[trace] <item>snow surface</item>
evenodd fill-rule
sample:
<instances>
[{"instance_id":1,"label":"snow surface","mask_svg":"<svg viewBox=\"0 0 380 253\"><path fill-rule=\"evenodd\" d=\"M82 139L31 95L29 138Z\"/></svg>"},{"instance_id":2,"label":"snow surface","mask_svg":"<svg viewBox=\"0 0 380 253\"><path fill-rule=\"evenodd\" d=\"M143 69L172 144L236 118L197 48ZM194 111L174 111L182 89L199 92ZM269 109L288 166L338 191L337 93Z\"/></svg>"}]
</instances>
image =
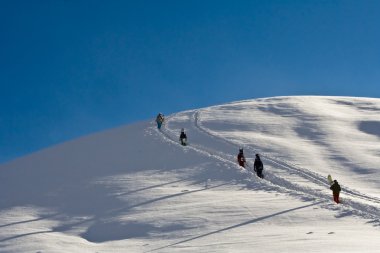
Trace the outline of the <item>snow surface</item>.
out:
<instances>
[{"instance_id":1,"label":"snow surface","mask_svg":"<svg viewBox=\"0 0 380 253\"><path fill-rule=\"evenodd\" d=\"M85 137L50 148L0 166L0 252L234 252L380 252L380 99L343 97L277 97L243 101L170 115L161 131L157 130L153 121L137 123ZM339 181L343 189L341 197L343 203L338 205L333 202L326 178L329 173ZM261 180L250 171L255 153L261 153L265 168L265 179ZM235 164L238 147L243 147L248 158L248 171ZM179 145L178 136L182 126L187 131L189 147Z\"/></svg>"}]
</instances>

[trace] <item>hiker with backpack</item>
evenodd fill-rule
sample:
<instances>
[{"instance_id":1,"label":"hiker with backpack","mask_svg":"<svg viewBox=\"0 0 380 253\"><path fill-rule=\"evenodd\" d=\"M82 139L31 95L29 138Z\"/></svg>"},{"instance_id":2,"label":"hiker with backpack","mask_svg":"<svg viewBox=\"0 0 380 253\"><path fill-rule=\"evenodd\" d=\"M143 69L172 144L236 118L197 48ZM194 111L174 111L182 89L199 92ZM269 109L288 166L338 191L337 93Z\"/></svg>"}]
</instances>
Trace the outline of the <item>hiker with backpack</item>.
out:
<instances>
[{"instance_id":1,"label":"hiker with backpack","mask_svg":"<svg viewBox=\"0 0 380 253\"><path fill-rule=\"evenodd\" d=\"M159 113L156 118L157 128L160 129L161 129L161 127L164 121L164 115L161 113Z\"/></svg>"},{"instance_id":2,"label":"hiker with backpack","mask_svg":"<svg viewBox=\"0 0 380 253\"><path fill-rule=\"evenodd\" d=\"M245 168L246 162L246 160L243 153L243 148L241 148L240 147L239 152L237 156L237 160L239 165Z\"/></svg>"},{"instance_id":3,"label":"hiker with backpack","mask_svg":"<svg viewBox=\"0 0 380 253\"><path fill-rule=\"evenodd\" d=\"M340 203L339 196L341 189L340 185L338 184L337 180L334 180L333 183L330 188L333 192L333 197L334 201L338 204Z\"/></svg>"},{"instance_id":4,"label":"hiker with backpack","mask_svg":"<svg viewBox=\"0 0 380 253\"><path fill-rule=\"evenodd\" d=\"M257 174L258 177L263 178L264 178L263 171L264 167L260 157L259 154L256 154L254 165L254 170Z\"/></svg>"},{"instance_id":5,"label":"hiker with backpack","mask_svg":"<svg viewBox=\"0 0 380 253\"><path fill-rule=\"evenodd\" d=\"M186 146L187 144L187 136L184 130L184 128L181 129L180 138L179 137L181 145Z\"/></svg>"}]
</instances>

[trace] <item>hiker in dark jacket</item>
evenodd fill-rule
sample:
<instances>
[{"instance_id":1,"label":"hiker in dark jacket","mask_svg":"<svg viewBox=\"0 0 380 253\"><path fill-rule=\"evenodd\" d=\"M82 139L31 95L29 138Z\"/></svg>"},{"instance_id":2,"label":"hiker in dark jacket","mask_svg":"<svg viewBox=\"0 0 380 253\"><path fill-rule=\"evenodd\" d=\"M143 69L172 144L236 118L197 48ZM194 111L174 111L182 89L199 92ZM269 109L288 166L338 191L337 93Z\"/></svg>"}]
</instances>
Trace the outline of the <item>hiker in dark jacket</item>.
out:
<instances>
[{"instance_id":1,"label":"hiker in dark jacket","mask_svg":"<svg viewBox=\"0 0 380 253\"><path fill-rule=\"evenodd\" d=\"M262 178L264 177L262 171L263 173L263 164L260 158L259 154L256 154L254 165L254 171L256 172L258 177Z\"/></svg>"},{"instance_id":2,"label":"hiker in dark jacket","mask_svg":"<svg viewBox=\"0 0 380 253\"><path fill-rule=\"evenodd\" d=\"M334 201L338 204L340 203L339 199L339 195L341 190L341 188L337 181L338 180L334 180L334 182L331 186L330 188L333 192L333 197Z\"/></svg>"},{"instance_id":3,"label":"hiker in dark jacket","mask_svg":"<svg viewBox=\"0 0 380 253\"><path fill-rule=\"evenodd\" d=\"M186 146L187 144L187 136L183 128L182 127L180 135L180 139L181 145Z\"/></svg>"}]
</instances>

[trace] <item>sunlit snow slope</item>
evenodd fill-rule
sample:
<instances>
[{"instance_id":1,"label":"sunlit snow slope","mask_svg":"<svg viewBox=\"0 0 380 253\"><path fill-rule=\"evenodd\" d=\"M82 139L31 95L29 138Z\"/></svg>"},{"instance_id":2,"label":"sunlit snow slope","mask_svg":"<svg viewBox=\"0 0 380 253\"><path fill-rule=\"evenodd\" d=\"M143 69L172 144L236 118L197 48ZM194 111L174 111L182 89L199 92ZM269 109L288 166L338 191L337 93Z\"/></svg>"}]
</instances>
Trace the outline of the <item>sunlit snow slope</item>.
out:
<instances>
[{"instance_id":1,"label":"sunlit snow slope","mask_svg":"<svg viewBox=\"0 0 380 253\"><path fill-rule=\"evenodd\" d=\"M0 252L254 252L380 252L380 114L380 99L341 97L277 97L273 98L249 100L169 115L162 130L157 130L153 122L142 122L96 134L56 146L0 166ZM343 189L341 194L342 204L338 205L333 202L326 178L329 173L339 181ZM265 179L260 179L251 173L255 153L261 153L265 168ZM249 167L245 169L236 165L236 155L240 147L244 148ZM178 142L179 130L185 127L189 140L189 146L183 148Z\"/></svg>"}]
</instances>

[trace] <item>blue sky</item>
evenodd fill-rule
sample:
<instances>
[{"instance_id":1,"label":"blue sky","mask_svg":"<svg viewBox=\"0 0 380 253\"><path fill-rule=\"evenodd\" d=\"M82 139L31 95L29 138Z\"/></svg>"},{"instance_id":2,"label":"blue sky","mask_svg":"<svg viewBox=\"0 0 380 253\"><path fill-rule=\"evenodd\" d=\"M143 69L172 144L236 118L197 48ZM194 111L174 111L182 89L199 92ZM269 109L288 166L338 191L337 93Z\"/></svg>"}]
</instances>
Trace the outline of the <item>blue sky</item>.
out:
<instances>
[{"instance_id":1,"label":"blue sky","mask_svg":"<svg viewBox=\"0 0 380 253\"><path fill-rule=\"evenodd\" d=\"M79 0L35 1L0 1L0 162L4 162L40 149L90 133L129 123L153 118L159 111L165 114L245 99L285 95L323 95L380 97L380 14L380 1L316 1L307 0L249 1L198 0L186 1L83 1Z\"/></svg>"}]
</instances>

